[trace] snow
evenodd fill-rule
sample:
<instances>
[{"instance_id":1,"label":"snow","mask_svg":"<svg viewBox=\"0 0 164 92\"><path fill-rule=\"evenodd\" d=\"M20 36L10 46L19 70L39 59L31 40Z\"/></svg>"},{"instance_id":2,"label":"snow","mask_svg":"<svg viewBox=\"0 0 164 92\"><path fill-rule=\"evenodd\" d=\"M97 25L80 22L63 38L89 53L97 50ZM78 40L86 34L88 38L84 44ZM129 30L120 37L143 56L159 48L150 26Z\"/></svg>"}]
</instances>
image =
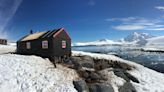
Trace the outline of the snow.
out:
<instances>
[{"instance_id":1,"label":"snow","mask_svg":"<svg viewBox=\"0 0 164 92\"><path fill-rule=\"evenodd\" d=\"M16 46L14 45L0 45L0 54L11 52L15 52L16 48Z\"/></svg>"},{"instance_id":2,"label":"snow","mask_svg":"<svg viewBox=\"0 0 164 92\"><path fill-rule=\"evenodd\" d=\"M5 55L0 55L0 88L1 92L77 92L74 88L72 81L78 78L78 77L77 73L73 70L60 65L57 65L57 68L54 68L53 64L48 60L47 59L43 59L39 57L33 56L28 56L9 54L3 54Z\"/></svg>"},{"instance_id":3,"label":"snow","mask_svg":"<svg viewBox=\"0 0 164 92\"><path fill-rule=\"evenodd\" d=\"M136 83L131 81L131 82L135 88L136 88L137 92L164 92L164 82L163 77L164 79L164 74L157 72L153 70L147 68L143 66L133 62L121 59L121 58L111 55L101 54L91 53L79 51L74 51L72 52L74 56L81 56L85 55L90 56L94 58L105 59L111 60L115 60L126 63L130 65L135 67L136 68L130 71L127 71L131 74L138 79L140 83ZM120 83L120 86L122 82L123 82L125 81L119 82L115 84L113 83L112 84L115 90L115 92L118 92L117 88L119 88L119 86L115 85L118 84ZM121 80L115 77L115 81L119 80L119 81Z\"/></svg>"},{"instance_id":4,"label":"snow","mask_svg":"<svg viewBox=\"0 0 164 92\"><path fill-rule=\"evenodd\" d=\"M78 75L75 70L70 69L65 67L61 65L57 65L57 68L54 68L53 64L48 60L35 56L27 56L11 54L1 54L0 57L0 88L1 92L36 92L40 91L45 92L77 92L74 87L72 83L73 80L75 80L79 79ZM164 82L163 77L164 79L164 74L155 71L147 68L131 61L124 60L120 58L113 55L101 54L91 53L79 51L72 51L72 55L75 56L81 56L85 55L90 56L94 58L101 59L105 59L127 63L129 65L134 67L134 69L129 71L127 71L139 80L139 83L131 82L138 92L164 92ZM107 69L102 71L102 73L107 75L108 81L106 81L106 82L111 84L116 92L118 92L118 88L124 84L125 80L121 78L114 75L113 71L110 71L110 69ZM12 46L0 45L0 49L1 53L4 53L11 52L15 51L15 46Z\"/></svg>"}]
</instances>

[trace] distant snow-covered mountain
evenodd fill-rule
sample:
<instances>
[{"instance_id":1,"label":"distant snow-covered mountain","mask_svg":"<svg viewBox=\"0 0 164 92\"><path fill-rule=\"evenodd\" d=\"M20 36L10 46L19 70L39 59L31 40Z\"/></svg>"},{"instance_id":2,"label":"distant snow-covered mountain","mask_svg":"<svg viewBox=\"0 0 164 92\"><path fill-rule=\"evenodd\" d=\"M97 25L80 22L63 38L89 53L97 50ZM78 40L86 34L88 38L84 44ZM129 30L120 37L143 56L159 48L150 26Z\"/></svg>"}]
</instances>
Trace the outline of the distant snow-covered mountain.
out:
<instances>
[{"instance_id":1,"label":"distant snow-covered mountain","mask_svg":"<svg viewBox=\"0 0 164 92\"><path fill-rule=\"evenodd\" d=\"M147 38L147 42L145 46L148 47L153 47L164 48L164 36L157 36L159 37L155 37L148 39Z\"/></svg>"},{"instance_id":2,"label":"distant snow-covered mountain","mask_svg":"<svg viewBox=\"0 0 164 92\"><path fill-rule=\"evenodd\" d=\"M147 33L141 33L135 32L131 34L124 38L124 41L129 42L135 42L142 41L153 37L155 37Z\"/></svg>"},{"instance_id":3,"label":"distant snow-covered mountain","mask_svg":"<svg viewBox=\"0 0 164 92\"><path fill-rule=\"evenodd\" d=\"M141 33L135 32L131 34L130 34L126 37L121 40L121 41L125 42L129 42L140 46L145 46L147 42L147 39L155 37L156 36L153 36L147 33Z\"/></svg>"},{"instance_id":4,"label":"distant snow-covered mountain","mask_svg":"<svg viewBox=\"0 0 164 92\"><path fill-rule=\"evenodd\" d=\"M158 45L163 46L164 46L164 41L163 43L164 39L164 36L157 37L149 34L147 33L141 33L135 32L133 33L128 35L128 36L117 41L106 39L101 39L96 41L88 42L78 42L73 44L73 46L96 46L111 45L122 45L120 46L124 45L123 46L127 45L130 46L128 45L133 46L153 46L151 45L156 46L160 46Z\"/></svg>"},{"instance_id":5,"label":"distant snow-covered mountain","mask_svg":"<svg viewBox=\"0 0 164 92\"><path fill-rule=\"evenodd\" d=\"M121 45L123 43L121 42L116 41L105 39L101 39L96 41L90 42L78 42L73 44L73 46L95 46L108 45Z\"/></svg>"}]
</instances>

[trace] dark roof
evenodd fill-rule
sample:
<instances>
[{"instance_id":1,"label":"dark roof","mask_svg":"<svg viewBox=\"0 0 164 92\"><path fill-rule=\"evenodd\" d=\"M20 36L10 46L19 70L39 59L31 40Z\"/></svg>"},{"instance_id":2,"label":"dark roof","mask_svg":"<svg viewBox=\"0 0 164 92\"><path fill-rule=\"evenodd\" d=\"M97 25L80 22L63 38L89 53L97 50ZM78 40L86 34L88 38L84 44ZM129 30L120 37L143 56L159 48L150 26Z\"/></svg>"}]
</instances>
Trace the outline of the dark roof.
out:
<instances>
[{"instance_id":1,"label":"dark roof","mask_svg":"<svg viewBox=\"0 0 164 92\"><path fill-rule=\"evenodd\" d=\"M59 31L63 29L64 28L59 28L61 29L56 29L42 32L32 33L34 34L29 34L20 39L19 41L28 41L32 40L45 38L50 37L55 34Z\"/></svg>"}]
</instances>

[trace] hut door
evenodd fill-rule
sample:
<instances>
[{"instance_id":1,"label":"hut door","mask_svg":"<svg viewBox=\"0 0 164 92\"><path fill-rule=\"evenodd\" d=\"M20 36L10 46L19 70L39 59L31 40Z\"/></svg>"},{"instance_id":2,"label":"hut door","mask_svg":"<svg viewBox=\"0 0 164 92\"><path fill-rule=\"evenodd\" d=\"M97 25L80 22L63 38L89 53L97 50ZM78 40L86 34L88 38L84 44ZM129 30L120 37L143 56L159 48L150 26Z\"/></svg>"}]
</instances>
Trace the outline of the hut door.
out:
<instances>
[{"instance_id":1,"label":"hut door","mask_svg":"<svg viewBox=\"0 0 164 92\"><path fill-rule=\"evenodd\" d=\"M62 40L62 48L65 49L66 47L66 41L64 40Z\"/></svg>"}]
</instances>

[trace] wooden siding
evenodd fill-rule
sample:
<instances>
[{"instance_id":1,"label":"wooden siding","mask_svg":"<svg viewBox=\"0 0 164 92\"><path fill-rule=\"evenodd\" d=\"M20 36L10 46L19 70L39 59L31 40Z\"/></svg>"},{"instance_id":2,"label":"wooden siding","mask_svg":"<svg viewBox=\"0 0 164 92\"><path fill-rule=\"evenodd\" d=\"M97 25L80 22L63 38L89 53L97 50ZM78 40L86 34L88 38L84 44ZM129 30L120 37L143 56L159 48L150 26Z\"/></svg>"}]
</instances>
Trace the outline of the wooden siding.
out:
<instances>
[{"instance_id":1,"label":"wooden siding","mask_svg":"<svg viewBox=\"0 0 164 92\"><path fill-rule=\"evenodd\" d=\"M22 54L32 55L36 55L44 57L55 57L53 56L60 57L66 55L70 55L71 53L71 40L69 36L64 30L65 29L61 29L64 31L59 32L57 36L58 37L54 37L54 36L56 32L51 32L53 33L55 33L51 35L46 37L41 37L41 38L28 41L21 41L17 41L17 53ZM42 41L48 41L48 48L46 49L47 48L42 48ZM66 41L66 48L62 48L62 42L63 40ZM31 49L27 49L26 47L26 43L29 42L30 42L31 47L29 48Z\"/></svg>"}]
</instances>

